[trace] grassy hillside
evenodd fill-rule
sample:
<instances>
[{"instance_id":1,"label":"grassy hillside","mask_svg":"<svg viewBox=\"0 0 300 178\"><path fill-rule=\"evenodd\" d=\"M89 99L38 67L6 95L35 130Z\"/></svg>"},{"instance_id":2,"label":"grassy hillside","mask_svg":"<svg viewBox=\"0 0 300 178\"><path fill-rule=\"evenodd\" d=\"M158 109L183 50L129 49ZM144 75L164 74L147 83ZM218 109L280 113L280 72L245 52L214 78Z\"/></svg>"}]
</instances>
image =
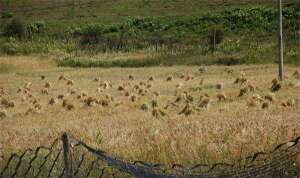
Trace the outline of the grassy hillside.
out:
<instances>
[{"instance_id":1,"label":"grassy hillside","mask_svg":"<svg viewBox=\"0 0 300 178\"><path fill-rule=\"evenodd\" d=\"M240 0L201 0L197 1L191 0L118 0L67 0L63 1L55 0L1 0L1 2L2 11L7 11L12 12L15 17L21 18L28 22L37 21L42 20L54 24L53 27L60 27L60 25L84 23L99 21L104 23L111 22L119 22L131 16L175 16L179 17L186 16L196 16L204 13L208 11L218 11L218 10L230 7L246 7L256 5L262 5L271 7L275 7L277 5L271 0L264 0L260 1L246 0L238 1ZM288 4L296 3L296 0L291 0Z\"/></svg>"},{"instance_id":2,"label":"grassy hillside","mask_svg":"<svg viewBox=\"0 0 300 178\"><path fill-rule=\"evenodd\" d=\"M2 10L7 10L13 12L17 15L28 20L53 20L62 19L71 21L74 18L80 18L86 20L101 18L107 21L113 19L115 20L124 16L146 16L177 15L194 15L203 13L203 11L212 9L217 10L224 7L233 6L266 5L274 6L274 2L270 0L257 1L249 0L237 1L239 0L230 0L226 1L220 0L202 0L198 1L188 0L115 0L67 0L63 1L55 0L2 0ZM75 11L75 15L71 13Z\"/></svg>"},{"instance_id":3,"label":"grassy hillside","mask_svg":"<svg viewBox=\"0 0 300 178\"><path fill-rule=\"evenodd\" d=\"M232 0L222 1L164 0L160 1L148 0L112 0L90 1L49 1L33 0L13 1L1 1L2 13L0 35L0 54L19 55L43 54L54 55L60 66L91 67L100 67L119 66L130 67L160 65L187 64L195 65L204 64L273 63L276 59L276 42L277 14L276 3L270 0L260 1L242 1ZM299 52L299 22L300 14L298 1L290 1L284 4L284 15L285 55L288 63L299 64ZM23 27L23 33L19 35L7 35L7 28L13 20L18 18ZM216 30L221 33L219 44L213 45L212 40ZM143 60L136 61L136 56Z\"/></svg>"}]
</instances>

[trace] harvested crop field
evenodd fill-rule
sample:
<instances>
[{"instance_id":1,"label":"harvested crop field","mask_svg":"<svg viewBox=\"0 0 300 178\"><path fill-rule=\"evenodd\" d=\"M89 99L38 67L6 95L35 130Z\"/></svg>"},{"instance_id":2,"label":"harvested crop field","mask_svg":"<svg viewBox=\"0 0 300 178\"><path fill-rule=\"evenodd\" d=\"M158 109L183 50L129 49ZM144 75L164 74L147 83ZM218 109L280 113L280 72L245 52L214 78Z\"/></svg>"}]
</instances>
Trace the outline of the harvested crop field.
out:
<instances>
[{"instance_id":1,"label":"harvested crop field","mask_svg":"<svg viewBox=\"0 0 300 178\"><path fill-rule=\"evenodd\" d=\"M27 148L34 148L39 145L47 145L66 131L92 145L122 158L152 162L191 164L197 162L209 162L234 160L259 151L270 150L278 144L294 138L300 134L300 79L299 68L290 66L286 67L286 79L283 83L276 80L277 65L209 66L197 66L189 67L185 66L138 68L95 68L89 69L57 68L48 60L26 57L8 57L2 60L1 66L11 66L0 73L1 98L0 111L0 156Z\"/></svg>"}]
</instances>

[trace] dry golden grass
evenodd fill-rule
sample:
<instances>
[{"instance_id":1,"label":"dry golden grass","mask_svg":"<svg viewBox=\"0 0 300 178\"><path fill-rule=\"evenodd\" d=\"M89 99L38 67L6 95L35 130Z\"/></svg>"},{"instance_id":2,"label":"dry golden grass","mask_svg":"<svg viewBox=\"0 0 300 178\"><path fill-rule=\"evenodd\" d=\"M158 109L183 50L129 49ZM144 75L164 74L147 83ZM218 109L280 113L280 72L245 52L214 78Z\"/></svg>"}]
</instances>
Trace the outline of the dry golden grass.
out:
<instances>
[{"instance_id":1,"label":"dry golden grass","mask_svg":"<svg viewBox=\"0 0 300 178\"><path fill-rule=\"evenodd\" d=\"M271 92L272 80L276 77L277 69L276 65L242 66L236 66L229 69L222 66L209 66L199 74L199 67L159 67L130 69L124 68L100 69L84 69L56 68L37 59L19 59L16 63L14 58L11 63L8 59L4 62L14 65L19 68L18 72L0 74L0 88L2 87L1 97L14 102L15 107L6 107L0 104L0 111L4 113L0 119L0 155L43 144L49 144L64 131L112 154L128 159L167 163L182 163L209 162L233 160L258 151L269 150L279 143L289 140L300 134L300 80L292 77L286 80L279 91L275 92L276 101L272 102L265 98ZM239 97L240 90L248 84L234 84L235 79L240 76L242 72L250 83L258 88ZM297 68L291 67L286 67L287 75L291 77ZM51 83L51 87L47 88L48 95L40 93L45 87L46 82ZM182 73L194 77L193 81L179 77ZM58 80L59 76L63 76L74 83L69 86L65 80ZM209 101L210 107L199 107L203 101ZM264 102L270 103L267 108L261 109ZM24 85L28 82L32 83L24 90ZM134 80L129 80L128 75L134 75ZM221 83L222 87L218 89L214 86ZM166 81L167 76L172 76L172 80ZM103 87L102 83L107 83L108 87ZM182 83L181 87L176 87L177 83ZM119 91L120 85L126 89ZM43 74L46 80L40 79ZM149 82L149 78L156 79ZM146 86L151 83L151 88ZM99 81L93 81L97 77ZM233 71L228 74L227 70Z\"/></svg>"},{"instance_id":2,"label":"dry golden grass","mask_svg":"<svg viewBox=\"0 0 300 178\"><path fill-rule=\"evenodd\" d=\"M43 69L56 66L55 65L55 62L52 60L46 57L42 57L38 56L34 57L30 56L16 56L12 57L9 56L5 57L1 57L0 60L0 65L4 65L6 64L15 66L16 68L23 69L34 69L36 70Z\"/></svg>"}]
</instances>

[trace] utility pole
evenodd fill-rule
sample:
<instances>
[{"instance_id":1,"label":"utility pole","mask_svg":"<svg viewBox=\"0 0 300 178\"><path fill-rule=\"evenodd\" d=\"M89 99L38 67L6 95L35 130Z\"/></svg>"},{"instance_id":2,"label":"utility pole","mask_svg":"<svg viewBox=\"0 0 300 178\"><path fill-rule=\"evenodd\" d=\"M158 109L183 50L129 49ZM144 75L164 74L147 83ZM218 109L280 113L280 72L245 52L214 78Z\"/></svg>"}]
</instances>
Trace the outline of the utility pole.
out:
<instances>
[{"instance_id":1,"label":"utility pole","mask_svg":"<svg viewBox=\"0 0 300 178\"><path fill-rule=\"evenodd\" d=\"M284 79L283 58L283 33L282 16L282 0L278 0L278 54L279 70L279 77L282 82Z\"/></svg>"}]
</instances>

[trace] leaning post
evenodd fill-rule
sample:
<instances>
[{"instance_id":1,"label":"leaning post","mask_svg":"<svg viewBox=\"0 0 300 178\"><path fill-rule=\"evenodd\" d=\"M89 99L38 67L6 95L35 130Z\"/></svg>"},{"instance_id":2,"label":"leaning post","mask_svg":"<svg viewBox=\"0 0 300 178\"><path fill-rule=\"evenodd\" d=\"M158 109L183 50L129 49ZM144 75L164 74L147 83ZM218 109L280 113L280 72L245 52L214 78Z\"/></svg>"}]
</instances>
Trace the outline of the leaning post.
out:
<instances>
[{"instance_id":1,"label":"leaning post","mask_svg":"<svg viewBox=\"0 0 300 178\"><path fill-rule=\"evenodd\" d=\"M72 168L72 163L70 157L70 146L67 133L63 133L62 137L63 147L64 164L66 176L68 178L74 178Z\"/></svg>"}]
</instances>

